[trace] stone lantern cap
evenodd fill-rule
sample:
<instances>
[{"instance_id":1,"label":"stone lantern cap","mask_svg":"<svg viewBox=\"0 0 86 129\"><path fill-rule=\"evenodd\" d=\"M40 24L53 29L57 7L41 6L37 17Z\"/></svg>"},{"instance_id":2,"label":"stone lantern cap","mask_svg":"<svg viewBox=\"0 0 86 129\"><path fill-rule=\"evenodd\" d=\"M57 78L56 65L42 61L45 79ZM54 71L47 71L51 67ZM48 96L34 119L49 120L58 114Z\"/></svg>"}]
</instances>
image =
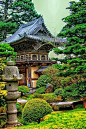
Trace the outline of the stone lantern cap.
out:
<instances>
[{"instance_id":1,"label":"stone lantern cap","mask_svg":"<svg viewBox=\"0 0 86 129\"><path fill-rule=\"evenodd\" d=\"M8 65L4 67L2 76L1 77L3 81L18 81L23 79L23 74L19 74L18 67L16 66L14 66L14 62L12 61L8 61L7 64Z\"/></svg>"}]
</instances>

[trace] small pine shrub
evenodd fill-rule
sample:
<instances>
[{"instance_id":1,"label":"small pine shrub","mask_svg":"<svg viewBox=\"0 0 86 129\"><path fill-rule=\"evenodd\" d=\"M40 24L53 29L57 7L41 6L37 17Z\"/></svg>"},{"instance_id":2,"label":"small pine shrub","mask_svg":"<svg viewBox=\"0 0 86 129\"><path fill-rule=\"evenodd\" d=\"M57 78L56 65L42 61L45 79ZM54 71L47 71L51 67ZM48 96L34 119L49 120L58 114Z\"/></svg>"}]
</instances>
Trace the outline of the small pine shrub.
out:
<instances>
[{"instance_id":1,"label":"small pine shrub","mask_svg":"<svg viewBox=\"0 0 86 129\"><path fill-rule=\"evenodd\" d=\"M21 92L22 95L24 92L25 95L30 92L30 88L29 88L26 86L18 86L18 91Z\"/></svg>"},{"instance_id":2,"label":"small pine shrub","mask_svg":"<svg viewBox=\"0 0 86 129\"><path fill-rule=\"evenodd\" d=\"M52 112L52 108L51 107L45 100L36 98L37 99L32 99L28 101L23 109L22 116L23 125L24 124L28 124L32 122L38 122L39 123L41 118L48 114Z\"/></svg>"},{"instance_id":3,"label":"small pine shrub","mask_svg":"<svg viewBox=\"0 0 86 129\"><path fill-rule=\"evenodd\" d=\"M49 103L55 102L59 102L63 100L62 99L52 96L47 95L42 98L47 101Z\"/></svg>"},{"instance_id":4,"label":"small pine shrub","mask_svg":"<svg viewBox=\"0 0 86 129\"><path fill-rule=\"evenodd\" d=\"M47 101L49 103L62 101L62 99L61 98L57 98L57 96L53 93L48 93L44 94L34 93L32 96L32 98L40 98Z\"/></svg>"},{"instance_id":5,"label":"small pine shrub","mask_svg":"<svg viewBox=\"0 0 86 129\"><path fill-rule=\"evenodd\" d=\"M32 93L32 98L43 98L42 95L43 94L35 93L33 95Z\"/></svg>"},{"instance_id":6,"label":"small pine shrub","mask_svg":"<svg viewBox=\"0 0 86 129\"><path fill-rule=\"evenodd\" d=\"M59 88L55 90L54 93L55 95L63 97L64 95L64 90L61 88Z\"/></svg>"},{"instance_id":7,"label":"small pine shrub","mask_svg":"<svg viewBox=\"0 0 86 129\"><path fill-rule=\"evenodd\" d=\"M36 88L40 88L41 87L46 86L49 81L48 78L50 78L46 75L42 75L42 76L38 78L36 85Z\"/></svg>"},{"instance_id":8,"label":"small pine shrub","mask_svg":"<svg viewBox=\"0 0 86 129\"><path fill-rule=\"evenodd\" d=\"M36 93L42 94L46 92L45 91L46 87L44 86L45 87L41 87L36 90Z\"/></svg>"}]
</instances>

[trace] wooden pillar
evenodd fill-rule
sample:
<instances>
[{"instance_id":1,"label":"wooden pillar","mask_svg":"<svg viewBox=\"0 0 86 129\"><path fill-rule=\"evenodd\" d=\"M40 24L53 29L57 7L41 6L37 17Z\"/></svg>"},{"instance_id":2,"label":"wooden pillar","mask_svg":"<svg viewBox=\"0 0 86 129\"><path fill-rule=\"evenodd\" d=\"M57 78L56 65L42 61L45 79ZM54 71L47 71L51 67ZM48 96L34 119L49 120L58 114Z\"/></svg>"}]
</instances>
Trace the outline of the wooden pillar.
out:
<instances>
[{"instance_id":1,"label":"wooden pillar","mask_svg":"<svg viewBox=\"0 0 86 129\"><path fill-rule=\"evenodd\" d=\"M28 71L29 73L28 68L26 68L26 83L28 87L28 80L29 82L28 77L29 77L28 73Z\"/></svg>"},{"instance_id":2,"label":"wooden pillar","mask_svg":"<svg viewBox=\"0 0 86 129\"><path fill-rule=\"evenodd\" d=\"M31 66L29 66L28 69L28 85L29 83L31 88Z\"/></svg>"},{"instance_id":3,"label":"wooden pillar","mask_svg":"<svg viewBox=\"0 0 86 129\"><path fill-rule=\"evenodd\" d=\"M38 53L37 55L37 61L38 59Z\"/></svg>"}]
</instances>

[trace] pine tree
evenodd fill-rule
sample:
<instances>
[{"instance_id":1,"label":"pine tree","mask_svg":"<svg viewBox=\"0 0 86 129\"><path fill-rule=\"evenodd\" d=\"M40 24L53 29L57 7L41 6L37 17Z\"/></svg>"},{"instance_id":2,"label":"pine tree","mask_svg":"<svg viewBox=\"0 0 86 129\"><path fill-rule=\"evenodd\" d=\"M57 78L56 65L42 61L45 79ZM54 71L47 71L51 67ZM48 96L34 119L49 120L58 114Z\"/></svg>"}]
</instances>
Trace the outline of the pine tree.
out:
<instances>
[{"instance_id":1,"label":"pine tree","mask_svg":"<svg viewBox=\"0 0 86 129\"><path fill-rule=\"evenodd\" d=\"M14 48L11 47L10 44L6 43L1 43L0 46L0 58L5 57L6 57L6 58L10 56L14 56L14 58L17 54L18 53L14 52Z\"/></svg>"},{"instance_id":2,"label":"pine tree","mask_svg":"<svg viewBox=\"0 0 86 129\"><path fill-rule=\"evenodd\" d=\"M10 34L12 29L16 29L18 27L16 23L14 22L12 22L12 18L10 14L11 10L10 3L13 3L13 0L0 0L0 41L6 39L7 34Z\"/></svg>"},{"instance_id":3,"label":"pine tree","mask_svg":"<svg viewBox=\"0 0 86 129\"><path fill-rule=\"evenodd\" d=\"M12 0L0 0L0 40L2 40L6 39L6 38L8 34L12 34L17 30L20 25L21 24L34 20L39 17L40 17L35 10L34 5L31 0L14 0L16 1Z\"/></svg>"},{"instance_id":4,"label":"pine tree","mask_svg":"<svg viewBox=\"0 0 86 129\"><path fill-rule=\"evenodd\" d=\"M34 7L34 3L33 5L32 0L16 0L11 6L13 10L12 14L14 19L12 20L15 21L20 24L27 22L29 22L33 20L35 20L35 19L40 17L40 15L38 15Z\"/></svg>"},{"instance_id":5,"label":"pine tree","mask_svg":"<svg viewBox=\"0 0 86 129\"><path fill-rule=\"evenodd\" d=\"M59 52L62 53L63 53L67 55L67 59L63 60L62 62L66 64L64 65L58 65L53 67L55 67L59 69L60 69L61 73L60 71L59 76L68 76L78 74L85 76L86 76L86 0L79 0L79 2L71 1L70 3L70 7L66 8L69 9L70 9L71 14L68 16L64 18L63 19L63 20L66 24L58 35L58 36L65 37L66 37L68 41L69 42L65 44L65 50ZM55 53L57 53L60 51L57 49L55 49ZM63 70L65 71L62 71Z\"/></svg>"}]
</instances>

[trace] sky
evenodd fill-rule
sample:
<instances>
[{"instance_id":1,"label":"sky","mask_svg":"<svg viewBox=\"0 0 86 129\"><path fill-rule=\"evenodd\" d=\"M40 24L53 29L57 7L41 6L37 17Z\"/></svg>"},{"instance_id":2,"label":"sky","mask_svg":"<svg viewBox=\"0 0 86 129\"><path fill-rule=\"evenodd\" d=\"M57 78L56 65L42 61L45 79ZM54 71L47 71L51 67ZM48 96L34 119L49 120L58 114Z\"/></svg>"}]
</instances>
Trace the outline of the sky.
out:
<instances>
[{"instance_id":1,"label":"sky","mask_svg":"<svg viewBox=\"0 0 86 129\"><path fill-rule=\"evenodd\" d=\"M70 13L68 9L66 9L67 6L68 8L70 4L69 3L70 1L74 1L72 0L33 0L33 1L35 8L36 11L43 16L44 20L44 22L50 32L55 36L60 32L62 28L65 24L61 19L69 15ZM75 0L75 1L79 1L77 0Z\"/></svg>"}]
</instances>

